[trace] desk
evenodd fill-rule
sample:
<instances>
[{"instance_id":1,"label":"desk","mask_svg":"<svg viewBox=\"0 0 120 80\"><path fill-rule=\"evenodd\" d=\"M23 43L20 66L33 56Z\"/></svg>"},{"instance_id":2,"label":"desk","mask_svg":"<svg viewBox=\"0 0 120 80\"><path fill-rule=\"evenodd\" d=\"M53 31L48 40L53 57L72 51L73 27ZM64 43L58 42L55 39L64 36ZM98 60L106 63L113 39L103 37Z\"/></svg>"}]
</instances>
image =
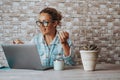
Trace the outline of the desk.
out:
<instances>
[{"instance_id":1,"label":"desk","mask_svg":"<svg viewBox=\"0 0 120 80\"><path fill-rule=\"evenodd\" d=\"M96 71L86 72L83 70L82 64L81 66L77 66L66 68L65 70L61 71L54 71L53 69L44 71L35 70L31 70L17 69L16 69L0 70L0 80L120 80L120 65L110 64L97 64L96 69Z\"/></svg>"}]
</instances>

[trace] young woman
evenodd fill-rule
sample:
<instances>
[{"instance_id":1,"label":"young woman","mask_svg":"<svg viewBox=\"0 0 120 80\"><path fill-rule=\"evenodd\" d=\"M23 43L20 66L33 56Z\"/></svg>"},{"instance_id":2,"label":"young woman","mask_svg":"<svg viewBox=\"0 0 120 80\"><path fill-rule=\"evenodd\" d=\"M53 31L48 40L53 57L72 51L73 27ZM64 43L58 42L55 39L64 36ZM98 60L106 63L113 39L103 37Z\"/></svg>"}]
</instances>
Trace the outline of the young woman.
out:
<instances>
[{"instance_id":1,"label":"young woman","mask_svg":"<svg viewBox=\"0 0 120 80\"><path fill-rule=\"evenodd\" d=\"M73 57L72 48L72 44L69 38L69 33L65 31L58 32L56 28L57 28L58 25L60 25L60 22L62 18L62 15L54 8L46 7L48 8L43 9L39 14L39 18L37 22L36 20L36 23L40 29L41 33L40 33L34 37L31 41L31 43L33 43L37 45L38 53L39 51L41 61L43 66L47 66L52 67L53 65L53 61L55 60L56 56L60 54L62 55L65 62L65 64L70 65L74 65ZM15 40L14 43L15 44L23 44L23 42L19 40Z\"/></svg>"}]
</instances>

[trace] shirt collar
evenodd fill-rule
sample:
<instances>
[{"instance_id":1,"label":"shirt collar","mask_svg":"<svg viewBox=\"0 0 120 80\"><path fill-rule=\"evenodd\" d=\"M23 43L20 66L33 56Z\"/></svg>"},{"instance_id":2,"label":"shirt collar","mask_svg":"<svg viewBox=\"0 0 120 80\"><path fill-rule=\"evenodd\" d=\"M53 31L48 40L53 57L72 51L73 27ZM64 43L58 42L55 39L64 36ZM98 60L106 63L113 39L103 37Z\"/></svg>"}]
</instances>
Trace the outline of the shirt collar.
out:
<instances>
[{"instance_id":1,"label":"shirt collar","mask_svg":"<svg viewBox=\"0 0 120 80\"><path fill-rule=\"evenodd\" d=\"M51 43L52 44L57 44L61 41L59 41L58 32L57 32L55 37Z\"/></svg>"},{"instance_id":2,"label":"shirt collar","mask_svg":"<svg viewBox=\"0 0 120 80\"><path fill-rule=\"evenodd\" d=\"M53 40L50 44L58 44L60 41L58 35L58 30ZM41 35L40 42L45 44L44 36L41 34L40 37Z\"/></svg>"}]
</instances>

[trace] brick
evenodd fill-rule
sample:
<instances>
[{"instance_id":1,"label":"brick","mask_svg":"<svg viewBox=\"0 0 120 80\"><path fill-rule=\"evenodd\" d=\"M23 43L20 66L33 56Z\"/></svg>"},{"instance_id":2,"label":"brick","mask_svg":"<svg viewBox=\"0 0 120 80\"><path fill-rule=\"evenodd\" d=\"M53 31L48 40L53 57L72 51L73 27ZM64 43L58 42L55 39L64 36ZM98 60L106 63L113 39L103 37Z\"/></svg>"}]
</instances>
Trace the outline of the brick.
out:
<instances>
[{"instance_id":1,"label":"brick","mask_svg":"<svg viewBox=\"0 0 120 80\"><path fill-rule=\"evenodd\" d=\"M0 8L0 43L9 43L12 41L11 40L21 37L21 39L27 42L37 33L39 32L39 28L37 27L36 26L35 21L36 21L38 17L38 13L44 8L49 6L55 8L61 12L63 16L62 25L63 26L59 27L59 30L65 30L69 32L70 32L70 37L75 46L75 53L78 54L81 47L81 46L90 43L96 43L100 46L101 50L99 58L100 63L103 63L101 64L108 62L113 63L120 64L120 60L118 59L120 56L114 57L113 58L114 54L118 55L120 52L119 50L120 46L119 40L120 40L119 35L120 37L120 30L119 32L120 26L120 11L119 0L92 0L94 1L88 0L11 0L13 1L2 0L0 3L0 5L3 5ZM6 64L6 62L5 58L0 56L0 60L1 58L2 60L0 63L5 64ZM80 63L80 58L76 58L79 60L76 60L79 65ZM101 53L105 52L104 53L104 54Z\"/></svg>"}]
</instances>

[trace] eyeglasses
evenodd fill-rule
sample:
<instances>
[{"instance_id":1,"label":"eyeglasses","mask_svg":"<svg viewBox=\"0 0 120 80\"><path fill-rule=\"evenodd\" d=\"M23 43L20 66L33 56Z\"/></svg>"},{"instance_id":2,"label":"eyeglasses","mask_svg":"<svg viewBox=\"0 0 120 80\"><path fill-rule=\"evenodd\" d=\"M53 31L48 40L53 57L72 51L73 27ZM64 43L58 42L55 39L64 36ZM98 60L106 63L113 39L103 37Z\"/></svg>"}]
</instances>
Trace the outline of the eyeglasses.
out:
<instances>
[{"instance_id":1,"label":"eyeglasses","mask_svg":"<svg viewBox=\"0 0 120 80\"><path fill-rule=\"evenodd\" d=\"M42 21L44 22L36 21L36 23L39 27L44 26L44 27L48 27L49 23L52 23L44 20Z\"/></svg>"}]
</instances>

